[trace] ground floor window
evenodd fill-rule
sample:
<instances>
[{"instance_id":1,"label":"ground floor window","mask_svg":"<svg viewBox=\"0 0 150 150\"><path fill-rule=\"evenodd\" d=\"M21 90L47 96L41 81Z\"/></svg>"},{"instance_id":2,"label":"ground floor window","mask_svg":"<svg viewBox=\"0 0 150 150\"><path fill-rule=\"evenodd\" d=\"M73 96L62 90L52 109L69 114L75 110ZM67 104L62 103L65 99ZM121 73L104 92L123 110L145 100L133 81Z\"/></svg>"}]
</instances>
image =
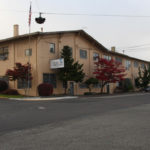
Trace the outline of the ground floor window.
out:
<instances>
[{"instance_id":1,"label":"ground floor window","mask_svg":"<svg viewBox=\"0 0 150 150\"><path fill-rule=\"evenodd\" d=\"M17 80L17 85L18 87L16 88L20 89L24 89L29 87L30 89L32 87L31 80L29 80L29 84L27 80Z\"/></svg>"},{"instance_id":2,"label":"ground floor window","mask_svg":"<svg viewBox=\"0 0 150 150\"><path fill-rule=\"evenodd\" d=\"M92 86L95 88L101 88L101 83L99 83Z\"/></svg>"},{"instance_id":3,"label":"ground floor window","mask_svg":"<svg viewBox=\"0 0 150 150\"><path fill-rule=\"evenodd\" d=\"M67 88L67 82L62 82L62 84L63 88Z\"/></svg>"},{"instance_id":4,"label":"ground floor window","mask_svg":"<svg viewBox=\"0 0 150 150\"><path fill-rule=\"evenodd\" d=\"M56 74L54 74L44 73L43 76L43 83L47 83L52 84L54 88L56 88L56 84L57 86L56 81Z\"/></svg>"},{"instance_id":5,"label":"ground floor window","mask_svg":"<svg viewBox=\"0 0 150 150\"><path fill-rule=\"evenodd\" d=\"M4 81L8 83L9 83L9 81L8 76L0 76L0 80Z\"/></svg>"},{"instance_id":6,"label":"ground floor window","mask_svg":"<svg viewBox=\"0 0 150 150\"><path fill-rule=\"evenodd\" d=\"M80 83L79 86L81 89L87 88L87 85L84 83Z\"/></svg>"}]
</instances>

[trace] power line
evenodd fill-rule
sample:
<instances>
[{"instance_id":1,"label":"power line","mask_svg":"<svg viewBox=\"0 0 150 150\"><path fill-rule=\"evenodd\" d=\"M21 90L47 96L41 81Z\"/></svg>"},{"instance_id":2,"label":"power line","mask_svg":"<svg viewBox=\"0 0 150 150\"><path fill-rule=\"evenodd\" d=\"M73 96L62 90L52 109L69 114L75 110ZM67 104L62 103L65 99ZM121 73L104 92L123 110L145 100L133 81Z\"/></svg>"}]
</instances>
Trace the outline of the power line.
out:
<instances>
[{"instance_id":1,"label":"power line","mask_svg":"<svg viewBox=\"0 0 150 150\"><path fill-rule=\"evenodd\" d=\"M150 51L150 47L142 48L141 49L117 49L117 51L124 51L124 52L135 52L136 51L136 52L141 52L141 51ZM147 49L147 48L149 48Z\"/></svg>"},{"instance_id":2,"label":"power line","mask_svg":"<svg viewBox=\"0 0 150 150\"><path fill-rule=\"evenodd\" d=\"M58 15L73 16L88 16L103 17L117 17L132 18L150 18L150 16L148 15L126 15L112 14L88 14L74 13L66 13L58 12L60 13L54 12L41 12L42 14L53 15ZM19 13L28 13L28 11L16 10L12 10L14 9L10 10L2 9L0 11L16 12ZM39 6L37 0L36 1L36 3L39 10ZM34 11L31 13L38 13L39 15L39 12Z\"/></svg>"},{"instance_id":3,"label":"power line","mask_svg":"<svg viewBox=\"0 0 150 150\"><path fill-rule=\"evenodd\" d=\"M46 12L42 12L43 14L56 15L64 15L79 16L89 16L104 17L123 17L138 18L150 18L150 16L147 16L141 15L142 16L138 15L126 15L112 14L80 14L76 13L78 14L74 13L56 13L50 12L52 13L48 12L50 13Z\"/></svg>"},{"instance_id":4,"label":"power line","mask_svg":"<svg viewBox=\"0 0 150 150\"><path fill-rule=\"evenodd\" d=\"M140 48L147 45L150 45L150 43L146 44L144 44L132 46L126 47L117 47L119 48L126 49L124 48L128 49L126 48L130 49L135 48Z\"/></svg>"}]
</instances>

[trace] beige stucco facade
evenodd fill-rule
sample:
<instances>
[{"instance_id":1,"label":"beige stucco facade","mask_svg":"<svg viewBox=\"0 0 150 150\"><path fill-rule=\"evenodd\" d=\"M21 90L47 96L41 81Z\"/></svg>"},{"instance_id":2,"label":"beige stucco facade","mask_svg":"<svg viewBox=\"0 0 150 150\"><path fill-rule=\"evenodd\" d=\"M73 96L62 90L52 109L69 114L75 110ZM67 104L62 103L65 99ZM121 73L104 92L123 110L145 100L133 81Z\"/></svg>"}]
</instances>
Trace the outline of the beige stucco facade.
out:
<instances>
[{"instance_id":1,"label":"beige stucco facade","mask_svg":"<svg viewBox=\"0 0 150 150\"><path fill-rule=\"evenodd\" d=\"M126 72L126 78L130 78L134 83L134 77L137 76L138 68L134 66L134 61L138 62L139 65L143 64L148 64L148 62L137 59L132 58L125 55L110 51L109 51L94 39L85 32L81 30L76 31L58 32L43 33L41 32L34 33L30 35L30 47L32 50L32 54L30 57L25 55L25 51L29 48L29 35L16 36L8 39L0 40L0 48L4 47L8 47L8 58L5 60L0 60L0 76L4 76L7 69L12 69L16 62L20 62L25 65L29 60L32 67L32 74L33 78L32 83L32 87L29 91L29 95L34 96L38 96L37 87L38 85L43 82L43 74L56 74L56 88L54 88L54 94L63 94L64 90L62 82L58 80L57 74L58 70L50 68L50 60L56 59L60 58L60 53L64 46L68 46L72 48L73 56L74 60L80 62L78 63L83 64L83 68L86 75L85 79L93 76L94 66L93 53L97 53L101 58L105 55L110 56L113 58L118 57L122 59L123 66L125 66L125 61L128 60L131 62L131 67ZM79 83L74 83L74 95L81 95L85 92L89 92L87 88L81 88ZM23 89L17 89L17 82L9 82L10 87L18 90L21 94L25 94ZM80 58L80 49L86 50L87 54L87 58ZM53 43L55 46L55 52L53 53L50 52L50 43ZM110 93L114 93L113 92L116 87L116 84L110 84ZM95 92L100 92L100 88L93 88L92 91ZM105 90L106 92L106 87Z\"/></svg>"}]
</instances>

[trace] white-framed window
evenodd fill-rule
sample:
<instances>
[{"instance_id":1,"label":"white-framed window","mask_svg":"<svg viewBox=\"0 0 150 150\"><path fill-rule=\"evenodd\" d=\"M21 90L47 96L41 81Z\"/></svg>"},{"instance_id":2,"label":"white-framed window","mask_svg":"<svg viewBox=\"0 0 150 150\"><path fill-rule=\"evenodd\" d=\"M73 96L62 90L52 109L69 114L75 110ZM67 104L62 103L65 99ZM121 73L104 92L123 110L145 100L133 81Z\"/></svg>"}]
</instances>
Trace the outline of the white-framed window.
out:
<instances>
[{"instance_id":1,"label":"white-framed window","mask_svg":"<svg viewBox=\"0 0 150 150\"><path fill-rule=\"evenodd\" d=\"M142 70L143 69L145 68L145 64L143 62L141 65Z\"/></svg>"},{"instance_id":2,"label":"white-framed window","mask_svg":"<svg viewBox=\"0 0 150 150\"><path fill-rule=\"evenodd\" d=\"M94 61L98 60L99 56L99 54L94 52L93 55L93 59Z\"/></svg>"},{"instance_id":3,"label":"white-framed window","mask_svg":"<svg viewBox=\"0 0 150 150\"><path fill-rule=\"evenodd\" d=\"M102 57L107 60L111 60L111 56L105 55Z\"/></svg>"},{"instance_id":4,"label":"white-framed window","mask_svg":"<svg viewBox=\"0 0 150 150\"><path fill-rule=\"evenodd\" d=\"M55 53L55 43L50 43L50 53Z\"/></svg>"},{"instance_id":5,"label":"white-framed window","mask_svg":"<svg viewBox=\"0 0 150 150\"><path fill-rule=\"evenodd\" d=\"M26 49L25 52L25 56L31 56L32 54L32 49Z\"/></svg>"},{"instance_id":6,"label":"white-framed window","mask_svg":"<svg viewBox=\"0 0 150 150\"><path fill-rule=\"evenodd\" d=\"M116 62L123 64L122 63L122 58L118 57L115 57Z\"/></svg>"},{"instance_id":7,"label":"white-framed window","mask_svg":"<svg viewBox=\"0 0 150 150\"><path fill-rule=\"evenodd\" d=\"M87 51L85 50L80 49L80 58L82 58L86 59L87 57Z\"/></svg>"},{"instance_id":8,"label":"white-framed window","mask_svg":"<svg viewBox=\"0 0 150 150\"><path fill-rule=\"evenodd\" d=\"M4 60L8 59L8 46L4 47L0 47L0 60Z\"/></svg>"},{"instance_id":9,"label":"white-framed window","mask_svg":"<svg viewBox=\"0 0 150 150\"><path fill-rule=\"evenodd\" d=\"M129 70L131 66L131 61L127 60L125 62L125 66L126 70Z\"/></svg>"},{"instance_id":10,"label":"white-framed window","mask_svg":"<svg viewBox=\"0 0 150 150\"><path fill-rule=\"evenodd\" d=\"M139 65L137 61L134 61L134 67L137 68L138 68Z\"/></svg>"}]
</instances>

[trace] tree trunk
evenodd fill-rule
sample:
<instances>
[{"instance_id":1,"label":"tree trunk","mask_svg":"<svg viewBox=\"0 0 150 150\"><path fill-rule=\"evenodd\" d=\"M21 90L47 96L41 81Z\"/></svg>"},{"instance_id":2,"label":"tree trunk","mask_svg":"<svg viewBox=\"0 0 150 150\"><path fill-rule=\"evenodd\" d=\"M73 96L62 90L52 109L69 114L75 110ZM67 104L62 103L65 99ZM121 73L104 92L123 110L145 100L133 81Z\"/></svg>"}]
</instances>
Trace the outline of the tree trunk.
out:
<instances>
[{"instance_id":1,"label":"tree trunk","mask_svg":"<svg viewBox=\"0 0 150 150\"><path fill-rule=\"evenodd\" d=\"M67 93L67 83L68 82L64 81L64 87L65 85L64 94L65 96Z\"/></svg>"},{"instance_id":2,"label":"tree trunk","mask_svg":"<svg viewBox=\"0 0 150 150\"><path fill-rule=\"evenodd\" d=\"M101 95L103 93L103 89L104 85L102 81L101 83Z\"/></svg>"},{"instance_id":3,"label":"tree trunk","mask_svg":"<svg viewBox=\"0 0 150 150\"><path fill-rule=\"evenodd\" d=\"M103 89L104 85L102 85L101 90L101 95L103 93Z\"/></svg>"}]
</instances>

